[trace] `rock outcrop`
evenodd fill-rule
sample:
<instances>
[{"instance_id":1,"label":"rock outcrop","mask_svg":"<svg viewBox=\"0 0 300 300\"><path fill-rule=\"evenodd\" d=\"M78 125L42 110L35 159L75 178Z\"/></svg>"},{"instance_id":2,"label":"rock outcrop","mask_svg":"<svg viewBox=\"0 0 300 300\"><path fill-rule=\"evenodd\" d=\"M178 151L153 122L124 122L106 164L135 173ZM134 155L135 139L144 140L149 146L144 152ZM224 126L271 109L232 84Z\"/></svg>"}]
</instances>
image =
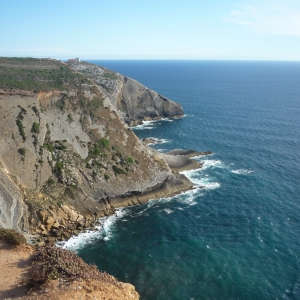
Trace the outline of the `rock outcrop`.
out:
<instances>
[{"instance_id":1,"label":"rock outcrop","mask_svg":"<svg viewBox=\"0 0 300 300\"><path fill-rule=\"evenodd\" d=\"M182 107L178 104L139 83L135 80L124 76L118 73L99 66L83 62L81 63L76 63L70 64L74 69L84 74L89 78L94 81L104 94L106 95L117 110L122 118L129 126L133 126L139 124L144 120L154 120L162 118L178 118L182 117L184 113Z\"/></svg>"},{"instance_id":2,"label":"rock outcrop","mask_svg":"<svg viewBox=\"0 0 300 300\"><path fill-rule=\"evenodd\" d=\"M139 140L123 121L118 109L124 106L127 116L135 121L148 117L153 118L161 116L179 117L183 113L180 106L147 89L136 82L115 73L110 73L105 69L87 64L76 65L76 72L66 64L59 61L42 59L14 59L0 58L0 226L43 236L51 240L67 237L91 225L99 216L112 214L117 207L142 203L152 198L165 196L191 188L193 184L185 177L172 171L165 156L158 153ZM87 75L89 68L104 72L101 78ZM103 76L108 79L105 87L100 88ZM185 158L179 165L188 163ZM84 71L85 76L77 71Z\"/></svg>"}]
</instances>

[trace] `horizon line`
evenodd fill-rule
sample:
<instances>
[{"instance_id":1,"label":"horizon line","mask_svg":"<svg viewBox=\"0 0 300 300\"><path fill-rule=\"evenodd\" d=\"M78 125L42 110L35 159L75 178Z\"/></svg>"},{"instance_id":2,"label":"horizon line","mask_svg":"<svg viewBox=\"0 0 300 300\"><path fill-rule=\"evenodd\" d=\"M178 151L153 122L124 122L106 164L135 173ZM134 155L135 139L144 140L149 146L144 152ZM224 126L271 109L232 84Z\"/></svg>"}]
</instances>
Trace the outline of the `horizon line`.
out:
<instances>
[{"instance_id":1,"label":"horizon line","mask_svg":"<svg viewBox=\"0 0 300 300\"><path fill-rule=\"evenodd\" d=\"M300 59L241 59L237 58L237 59L232 58L230 59L225 59L214 58L216 59L209 58L211 59L205 58L88 58L82 57L81 59L79 55L80 60L82 61L89 60L116 61L242 61L246 62L247 61L251 62L255 61L268 62L300 62ZM72 57L65 58L60 58L48 56L6 56L0 55L0 58L29 58L46 59L50 59L48 58L64 61L70 59L72 59Z\"/></svg>"}]
</instances>

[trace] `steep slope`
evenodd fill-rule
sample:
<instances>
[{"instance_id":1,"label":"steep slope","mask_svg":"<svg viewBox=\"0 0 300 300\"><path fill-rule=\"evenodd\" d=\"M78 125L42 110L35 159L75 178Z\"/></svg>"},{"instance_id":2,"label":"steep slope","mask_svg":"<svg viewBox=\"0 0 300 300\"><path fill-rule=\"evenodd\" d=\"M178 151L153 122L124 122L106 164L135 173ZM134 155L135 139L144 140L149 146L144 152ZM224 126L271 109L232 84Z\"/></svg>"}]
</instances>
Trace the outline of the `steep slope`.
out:
<instances>
[{"instance_id":1,"label":"steep slope","mask_svg":"<svg viewBox=\"0 0 300 300\"><path fill-rule=\"evenodd\" d=\"M96 65L91 64L84 62L79 63L72 63L71 66L76 70L83 73L87 77L93 80L99 87L103 93L107 96L118 111L124 121L131 126L139 124L144 120L153 120L163 118L178 118L182 117L184 113L182 108L179 104L172 101L149 89L133 79L124 76L118 73Z\"/></svg>"},{"instance_id":2,"label":"steep slope","mask_svg":"<svg viewBox=\"0 0 300 300\"><path fill-rule=\"evenodd\" d=\"M193 184L182 175L173 174L164 158L139 140L135 135L124 123L108 97L94 82L60 61L41 59L15 59L0 58L0 110L1 114L0 129L0 226L41 234L52 240L66 238L84 228L90 226L99 216L113 213L115 207L138 204L152 198L167 195L190 188Z\"/></svg>"}]
</instances>

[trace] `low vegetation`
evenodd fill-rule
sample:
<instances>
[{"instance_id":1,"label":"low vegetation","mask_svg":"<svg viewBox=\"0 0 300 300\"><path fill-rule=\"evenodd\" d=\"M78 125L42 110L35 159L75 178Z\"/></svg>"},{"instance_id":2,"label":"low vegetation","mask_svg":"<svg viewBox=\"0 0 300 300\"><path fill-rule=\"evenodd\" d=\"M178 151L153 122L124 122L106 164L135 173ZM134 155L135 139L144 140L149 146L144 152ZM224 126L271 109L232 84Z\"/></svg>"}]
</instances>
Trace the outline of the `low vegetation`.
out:
<instances>
[{"instance_id":1,"label":"low vegetation","mask_svg":"<svg viewBox=\"0 0 300 300\"><path fill-rule=\"evenodd\" d=\"M16 231L8 229L0 228L0 240L8 242L8 243L13 245L26 244L27 242L25 237L21 234L16 232Z\"/></svg>"},{"instance_id":2,"label":"low vegetation","mask_svg":"<svg viewBox=\"0 0 300 300\"><path fill-rule=\"evenodd\" d=\"M24 119L24 115L28 113L27 112L26 109L25 109L20 106L19 107L21 110L17 117L16 123L18 127L20 135L22 136L23 141L26 141L26 137L24 129L23 122L22 122ZM1 79L0 81L1 83Z\"/></svg>"},{"instance_id":3,"label":"low vegetation","mask_svg":"<svg viewBox=\"0 0 300 300\"><path fill-rule=\"evenodd\" d=\"M75 72L67 65L55 60L50 60L30 58L10 58L0 57L0 88L5 89L21 89L35 92L53 90L65 90L87 82L87 79L81 74Z\"/></svg>"},{"instance_id":4,"label":"low vegetation","mask_svg":"<svg viewBox=\"0 0 300 300\"><path fill-rule=\"evenodd\" d=\"M105 138L103 138L100 140L100 144L102 147L103 148L109 151L110 149L110 140Z\"/></svg>"},{"instance_id":5,"label":"low vegetation","mask_svg":"<svg viewBox=\"0 0 300 300\"><path fill-rule=\"evenodd\" d=\"M115 174L115 175L122 174L126 174L126 172L122 169L115 165L112 166L114 167L112 167Z\"/></svg>"},{"instance_id":6,"label":"low vegetation","mask_svg":"<svg viewBox=\"0 0 300 300\"><path fill-rule=\"evenodd\" d=\"M34 122L32 126L31 132L38 134L39 134L40 130L39 125L38 123Z\"/></svg>"},{"instance_id":7,"label":"low vegetation","mask_svg":"<svg viewBox=\"0 0 300 300\"><path fill-rule=\"evenodd\" d=\"M18 149L18 151L21 156L25 156L26 152L26 149L25 148L22 148Z\"/></svg>"},{"instance_id":8,"label":"low vegetation","mask_svg":"<svg viewBox=\"0 0 300 300\"><path fill-rule=\"evenodd\" d=\"M90 265L86 263L79 257L74 253L68 250L63 249L59 248L54 245L46 245L38 249L38 252L34 258L32 266L29 272L29 281L33 284L40 284L45 282L48 280L53 280L59 278L74 280L88 279L99 280L116 285L118 284L116 280L107 274L105 273L100 273L95 265Z\"/></svg>"}]
</instances>

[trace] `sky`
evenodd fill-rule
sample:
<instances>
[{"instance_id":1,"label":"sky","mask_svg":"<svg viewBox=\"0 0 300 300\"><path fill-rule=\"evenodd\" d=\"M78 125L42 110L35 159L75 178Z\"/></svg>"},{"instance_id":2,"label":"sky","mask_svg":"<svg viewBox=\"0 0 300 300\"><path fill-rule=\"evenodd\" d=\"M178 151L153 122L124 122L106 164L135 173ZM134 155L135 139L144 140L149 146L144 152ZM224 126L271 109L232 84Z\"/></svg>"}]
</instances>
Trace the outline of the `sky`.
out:
<instances>
[{"instance_id":1,"label":"sky","mask_svg":"<svg viewBox=\"0 0 300 300\"><path fill-rule=\"evenodd\" d=\"M78 57L82 59L182 59L205 60L283 60L300 61L300 0L150 0L14 0L0 0L0 56L19 57L50 57L60 59Z\"/></svg>"}]
</instances>

